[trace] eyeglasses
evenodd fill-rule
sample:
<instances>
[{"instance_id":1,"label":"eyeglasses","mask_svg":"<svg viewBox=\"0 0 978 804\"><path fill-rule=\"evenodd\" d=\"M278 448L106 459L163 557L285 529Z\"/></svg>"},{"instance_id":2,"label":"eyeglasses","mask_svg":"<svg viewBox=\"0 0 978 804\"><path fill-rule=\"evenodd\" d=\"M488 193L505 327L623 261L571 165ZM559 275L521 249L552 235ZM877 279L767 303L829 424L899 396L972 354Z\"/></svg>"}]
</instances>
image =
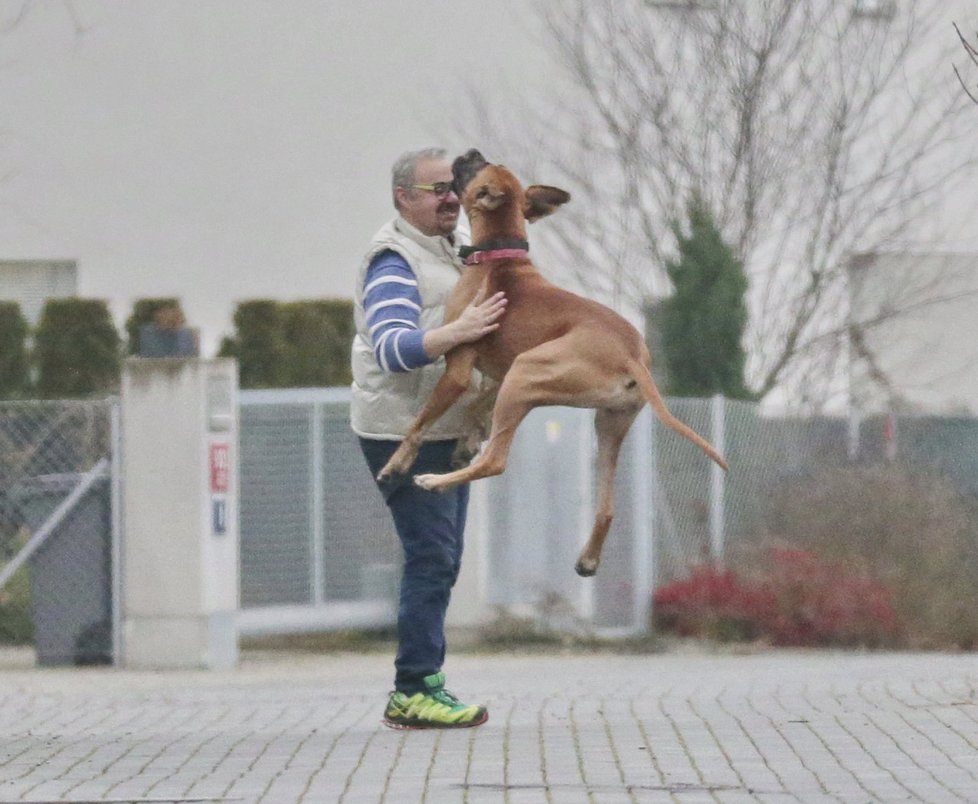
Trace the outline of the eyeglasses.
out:
<instances>
[{"instance_id":1,"label":"eyeglasses","mask_svg":"<svg viewBox=\"0 0 978 804\"><path fill-rule=\"evenodd\" d=\"M410 188L434 193L437 196L445 196L454 191L454 187L453 182L443 181L430 184L411 184Z\"/></svg>"}]
</instances>

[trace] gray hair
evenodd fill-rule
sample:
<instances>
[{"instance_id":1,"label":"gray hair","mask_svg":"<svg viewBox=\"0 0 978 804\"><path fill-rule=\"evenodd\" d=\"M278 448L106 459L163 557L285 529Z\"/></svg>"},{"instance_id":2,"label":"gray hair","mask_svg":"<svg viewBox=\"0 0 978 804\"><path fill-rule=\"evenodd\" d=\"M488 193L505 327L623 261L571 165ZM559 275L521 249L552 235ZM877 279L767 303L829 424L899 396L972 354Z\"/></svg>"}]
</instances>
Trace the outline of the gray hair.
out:
<instances>
[{"instance_id":1,"label":"gray hair","mask_svg":"<svg viewBox=\"0 0 978 804\"><path fill-rule=\"evenodd\" d=\"M395 162L392 168L392 195L395 208L399 209L396 197L396 191L397 187L409 188L415 181L416 168L419 162L425 160L440 160L448 158L446 149L439 147L430 147L422 149L403 153Z\"/></svg>"}]
</instances>

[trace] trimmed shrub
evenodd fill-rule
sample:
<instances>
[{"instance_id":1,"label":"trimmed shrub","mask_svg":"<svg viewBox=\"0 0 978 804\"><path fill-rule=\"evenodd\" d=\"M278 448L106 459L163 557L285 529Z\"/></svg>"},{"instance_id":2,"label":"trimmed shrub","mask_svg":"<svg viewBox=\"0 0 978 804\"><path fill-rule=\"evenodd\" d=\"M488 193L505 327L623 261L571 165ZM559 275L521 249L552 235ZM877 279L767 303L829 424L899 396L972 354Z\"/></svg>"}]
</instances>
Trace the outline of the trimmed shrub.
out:
<instances>
[{"instance_id":1,"label":"trimmed shrub","mask_svg":"<svg viewBox=\"0 0 978 804\"><path fill-rule=\"evenodd\" d=\"M246 389L277 388L287 387L288 371L288 348L279 304L272 300L253 300L238 303L233 317L236 333L234 338L223 343L220 356L236 357L239 364L240 387Z\"/></svg>"},{"instance_id":2,"label":"trimmed shrub","mask_svg":"<svg viewBox=\"0 0 978 804\"><path fill-rule=\"evenodd\" d=\"M106 301L74 298L49 299L45 304L35 338L33 358L38 369L37 394L42 398L74 398L118 391L121 365L120 337L113 323Z\"/></svg>"},{"instance_id":3,"label":"trimmed shrub","mask_svg":"<svg viewBox=\"0 0 978 804\"><path fill-rule=\"evenodd\" d=\"M17 302L0 301L0 399L15 399L27 396L30 382L27 342L29 331L28 325Z\"/></svg>"},{"instance_id":4,"label":"trimmed shrub","mask_svg":"<svg viewBox=\"0 0 978 804\"><path fill-rule=\"evenodd\" d=\"M355 332L352 302L348 300L327 299L296 302L283 305L285 337L289 347L289 382L292 387L344 386L351 384L350 348Z\"/></svg>"},{"instance_id":5,"label":"trimmed shrub","mask_svg":"<svg viewBox=\"0 0 978 804\"><path fill-rule=\"evenodd\" d=\"M351 381L349 352L354 333L352 301L327 299L284 303L267 300L256 300L239 303L234 316L235 337L223 339L219 355L238 358L241 388L314 387L348 385Z\"/></svg>"},{"instance_id":6,"label":"trimmed shrub","mask_svg":"<svg viewBox=\"0 0 978 804\"><path fill-rule=\"evenodd\" d=\"M158 298L139 299L134 304L132 312L125 322L125 328L127 339L127 355L136 355L140 354L140 331L143 326L156 323L157 314L161 311L172 310L182 319L183 315L179 299L174 297L162 297Z\"/></svg>"}]
</instances>

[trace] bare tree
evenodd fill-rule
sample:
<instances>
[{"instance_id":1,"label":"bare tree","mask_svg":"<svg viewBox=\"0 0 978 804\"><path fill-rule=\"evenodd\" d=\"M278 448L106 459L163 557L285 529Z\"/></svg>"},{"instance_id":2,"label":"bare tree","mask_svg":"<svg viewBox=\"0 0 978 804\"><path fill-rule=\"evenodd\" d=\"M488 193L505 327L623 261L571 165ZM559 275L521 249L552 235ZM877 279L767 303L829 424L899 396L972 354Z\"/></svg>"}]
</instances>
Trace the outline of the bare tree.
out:
<instances>
[{"instance_id":1,"label":"bare tree","mask_svg":"<svg viewBox=\"0 0 978 804\"><path fill-rule=\"evenodd\" d=\"M965 38L958 26L954 24L955 30L963 47L971 62L978 68L978 49ZM973 102L978 103L978 96L969 89L961 73L955 65L954 70L963 88Z\"/></svg>"},{"instance_id":2,"label":"bare tree","mask_svg":"<svg viewBox=\"0 0 978 804\"><path fill-rule=\"evenodd\" d=\"M821 382L838 370L852 322L845 316L847 267L851 253L903 247L912 223L921 219L972 159L971 136L961 117L967 102L939 81L949 53L935 53L928 35L940 0L914 0L889 6L837 0L564 0L539 7L552 48L567 69L568 84L554 83L558 104L538 114L521 108L518 126L489 127L494 115L483 106L471 127L514 162L513 155L532 150L534 159L517 166L535 180L563 182L578 200L547 226L558 260L586 290L621 306L666 290L662 266L674 245L670 230L694 192L703 197L744 264L751 281L748 377L761 396L780 386L802 387L816 370Z\"/></svg>"},{"instance_id":3,"label":"bare tree","mask_svg":"<svg viewBox=\"0 0 978 804\"><path fill-rule=\"evenodd\" d=\"M0 0L0 34L10 32L22 24L25 19L35 6L35 0ZM61 0L61 5L73 28L75 35L80 35L86 32L87 28L83 23L72 0Z\"/></svg>"},{"instance_id":4,"label":"bare tree","mask_svg":"<svg viewBox=\"0 0 978 804\"><path fill-rule=\"evenodd\" d=\"M7 37L14 37L24 24L31 12L38 10L36 0L0 0L0 44ZM0 186L17 175L15 169L7 166L6 149L10 131L6 126L10 121L5 118L0 121ZM88 31L76 9L72 0L60 0L60 7L71 26L76 40ZM19 215L24 213L16 203L0 198L0 208L9 208ZM13 64L9 59L5 58L0 61L0 78L4 77L3 72Z\"/></svg>"}]
</instances>

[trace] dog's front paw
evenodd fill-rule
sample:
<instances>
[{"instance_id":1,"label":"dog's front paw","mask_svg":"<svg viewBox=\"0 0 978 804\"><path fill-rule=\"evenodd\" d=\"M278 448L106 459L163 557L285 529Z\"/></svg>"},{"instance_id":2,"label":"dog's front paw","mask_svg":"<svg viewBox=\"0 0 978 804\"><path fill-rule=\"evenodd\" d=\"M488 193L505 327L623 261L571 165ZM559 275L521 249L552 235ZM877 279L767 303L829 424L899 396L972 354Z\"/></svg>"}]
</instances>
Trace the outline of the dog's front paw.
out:
<instances>
[{"instance_id":1,"label":"dog's front paw","mask_svg":"<svg viewBox=\"0 0 978 804\"><path fill-rule=\"evenodd\" d=\"M414 484L427 491L440 491L444 490L444 485L441 481L441 475L433 474L422 474L414 477Z\"/></svg>"},{"instance_id":2,"label":"dog's front paw","mask_svg":"<svg viewBox=\"0 0 978 804\"><path fill-rule=\"evenodd\" d=\"M417 450L406 443L404 443L393 453L385 465L376 476L377 481L382 483L387 482L399 476L407 474L417 454Z\"/></svg>"},{"instance_id":3,"label":"dog's front paw","mask_svg":"<svg viewBox=\"0 0 978 804\"><path fill-rule=\"evenodd\" d=\"M598 567L598 563L590 559L580 558L575 565L575 572L582 577L591 577L595 575Z\"/></svg>"},{"instance_id":4,"label":"dog's front paw","mask_svg":"<svg viewBox=\"0 0 978 804\"><path fill-rule=\"evenodd\" d=\"M376 476L376 481L379 483L384 483L390 481L396 474L401 474L395 466L393 460L385 465Z\"/></svg>"}]
</instances>

